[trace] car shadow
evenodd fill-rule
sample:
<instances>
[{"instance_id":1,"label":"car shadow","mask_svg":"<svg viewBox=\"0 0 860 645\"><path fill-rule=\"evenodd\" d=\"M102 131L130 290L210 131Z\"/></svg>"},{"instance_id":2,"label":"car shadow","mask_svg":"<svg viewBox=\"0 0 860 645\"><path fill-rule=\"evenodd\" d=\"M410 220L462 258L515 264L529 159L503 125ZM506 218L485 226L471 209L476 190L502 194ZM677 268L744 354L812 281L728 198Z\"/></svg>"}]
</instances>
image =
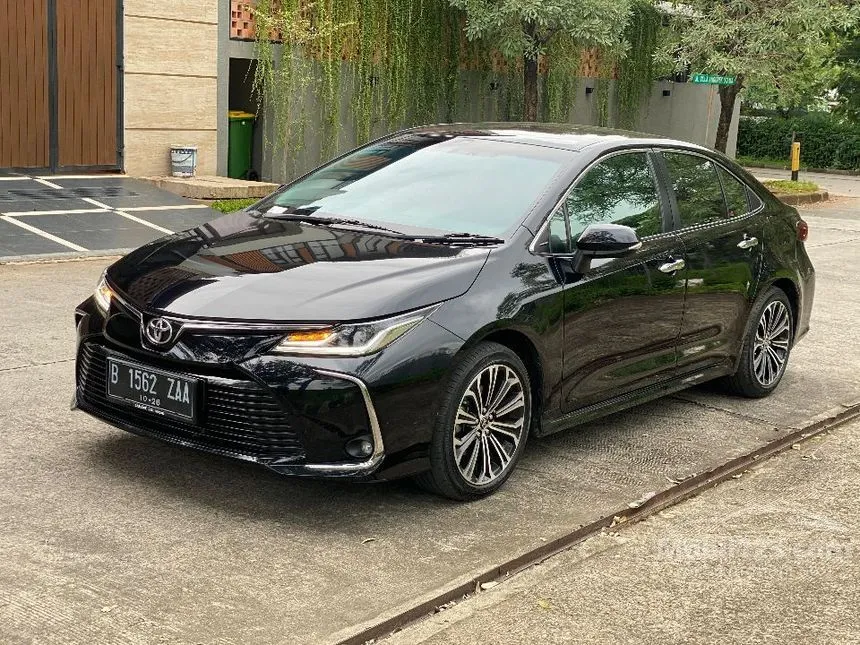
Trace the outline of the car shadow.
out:
<instances>
[{"instance_id":1,"label":"car shadow","mask_svg":"<svg viewBox=\"0 0 860 645\"><path fill-rule=\"evenodd\" d=\"M362 522L344 521L348 516L352 521L364 517L368 525L376 523L379 511L394 512L403 520L414 514L421 515L432 509L453 506L457 503L425 493L409 480L390 482L354 482L342 480L319 480L279 475L258 465L162 443L156 440L113 431L90 444L89 457L93 467L108 471L111 475L151 488L156 497L166 496L223 512L283 523L302 523L322 531L360 529Z\"/></svg>"}]
</instances>

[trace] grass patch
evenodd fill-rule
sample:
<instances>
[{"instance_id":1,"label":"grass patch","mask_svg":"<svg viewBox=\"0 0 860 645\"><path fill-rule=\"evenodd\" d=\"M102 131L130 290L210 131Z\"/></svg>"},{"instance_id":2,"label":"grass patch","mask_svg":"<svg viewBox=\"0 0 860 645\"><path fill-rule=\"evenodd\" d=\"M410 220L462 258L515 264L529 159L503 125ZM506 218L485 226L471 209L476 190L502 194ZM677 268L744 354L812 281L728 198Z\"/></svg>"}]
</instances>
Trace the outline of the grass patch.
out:
<instances>
[{"instance_id":1,"label":"grass patch","mask_svg":"<svg viewBox=\"0 0 860 645\"><path fill-rule=\"evenodd\" d=\"M772 158L762 158L739 155L735 158L737 163L745 167L754 167L785 170L790 168L790 161Z\"/></svg>"},{"instance_id":2,"label":"grass patch","mask_svg":"<svg viewBox=\"0 0 860 645\"><path fill-rule=\"evenodd\" d=\"M765 180L762 183L775 194L794 194L818 192L819 186L813 182L807 181L775 180Z\"/></svg>"},{"instance_id":3,"label":"grass patch","mask_svg":"<svg viewBox=\"0 0 860 645\"><path fill-rule=\"evenodd\" d=\"M229 213L241 210L259 201L259 198L245 198L241 199L230 199L216 200L208 204L210 207L223 213Z\"/></svg>"}]
</instances>

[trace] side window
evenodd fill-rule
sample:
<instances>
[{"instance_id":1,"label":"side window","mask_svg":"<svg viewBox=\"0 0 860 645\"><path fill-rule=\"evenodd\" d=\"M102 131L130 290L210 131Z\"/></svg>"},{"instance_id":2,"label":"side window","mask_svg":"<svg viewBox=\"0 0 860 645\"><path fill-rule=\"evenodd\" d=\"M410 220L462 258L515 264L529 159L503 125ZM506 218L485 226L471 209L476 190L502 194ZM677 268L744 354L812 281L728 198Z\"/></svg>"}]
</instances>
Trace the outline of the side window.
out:
<instances>
[{"instance_id":1,"label":"side window","mask_svg":"<svg viewBox=\"0 0 860 645\"><path fill-rule=\"evenodd\" d=\"M549 232L548 249L550 253L570 253L570 240L568 235L564 212L564 208L559 207L556 211L550 218L548 230Z\"/></svg>"},{"instance_id":2,"label":"side window","mask_svg":"<svg viewBox=\"0 0 860 645\"><path fill-rule=\"evenodd\" d=\"M682 227L688 227L721 220L727 216L725 201L715 165L711 161L699 156L681 153L664 152L663 156L667 165L671 184L676 196Z\"/></svg>"},{"instance_id":3,"label":"side window","mask_svg":"<svg viewBox=\"0 0 860 645\"><path fill-rule=\"evenodd\" d=\"M634 229L640 238L662 232L662 218L660 202L654 178L645 152L637 152L613 156L593 166L570 193L566 201L570 224L570 236L574 241L588 225L601 222L625 225Z\"/></svg>"},{"instance_id":4,"label":"side window","mask_svg":"<svg viewBox=\"0 0 860 645\"><path fill-rule=\"evenodd\" d=\"M729 217L735 217L744 215L750 211L747 194L747 187L743 184L730 173L720 166L718 170L724 191Z\"/></svg>"},{"instance_id":5,"label":"side window","mask_svg":"<svg viewBox=\"0 0 860 645\"><path fill-rule=\"evenodd\" d=\"M758 209L763 207L763 203L760 197L750 188L748 190L748 195L750 206L750 211L757 211Z\"/></svg>"}]
</instances>

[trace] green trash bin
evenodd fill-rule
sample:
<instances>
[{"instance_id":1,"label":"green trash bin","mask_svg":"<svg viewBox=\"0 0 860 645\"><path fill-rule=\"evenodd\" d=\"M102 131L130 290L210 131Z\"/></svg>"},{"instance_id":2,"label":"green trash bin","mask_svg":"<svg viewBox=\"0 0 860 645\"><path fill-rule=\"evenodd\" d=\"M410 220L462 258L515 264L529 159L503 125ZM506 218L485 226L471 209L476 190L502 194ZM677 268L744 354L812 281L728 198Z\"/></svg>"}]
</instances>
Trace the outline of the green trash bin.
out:
<instances>
[{"instance_id":1,"label":"green trash bin","mask_svg":"<svg viewBox=\"0 0 860 645\"><path fill-rule=\"evenodd\" d=\"M228 177L245 179L252 165L253 128L256 115L246 112L232 109L228 114L229 123L228 136Z\"/></svg>"}]
</instances>

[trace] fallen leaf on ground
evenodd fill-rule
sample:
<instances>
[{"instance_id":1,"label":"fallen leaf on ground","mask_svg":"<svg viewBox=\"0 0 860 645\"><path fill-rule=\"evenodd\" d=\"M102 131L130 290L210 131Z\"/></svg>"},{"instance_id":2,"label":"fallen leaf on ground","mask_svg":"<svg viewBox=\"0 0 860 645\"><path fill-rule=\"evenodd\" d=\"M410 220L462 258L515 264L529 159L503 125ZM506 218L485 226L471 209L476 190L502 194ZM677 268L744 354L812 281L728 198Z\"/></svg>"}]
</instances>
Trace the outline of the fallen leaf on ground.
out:
<instances>
[{"instance_id":1,"label":"fallen leaf on ground","mask_svg":"<svg viewBox=\"0 0 860 645\"><path fill-rule=\"evenodd\" d=\"M374 537L370 537L362 540L362 544L365 544L376 541L378 539Z\"/></svg>"},{"instance_id":2,"label":"fallen leaf on ground","mask_svg":"<svg viewBox=\"0 0 860 645\"><path fill-rule=\"evenodd\" d=\"M628 508L637 508L641 506L646 502L656 495L656 491L652 491L647 493L638 499L632 502L628 503Z\"/></svg>"},{"instance_id":3,"label":"fallen leaf on ground","mask_svg":"<svg viewBox=\"0 0 860 645\"><path fill-rule=\"evenodd\" d=\"M114 605L102 607L101 610L102 613L108 613L118 607L118 605L114 604Z\"/></svg>"},{"instance_id":4,"label":"fallen leaf on ground","mask_svg":"<svg viewBox=\"0 0 860 645\"><path fill-rule=\"evenodd\" d=\"M537 602L538 606L545 610L549 610L552 609L552 605L550 601L542 598L537 600Z\"/></svg>"},{"instance_id":5,"label":"fallen leaf on ground","mask_svg":"<svg viewBox=\"0 0 860 645\"><path fill-rule=\"evenodd\" d=\"M481 586L481 590L486 590L491 589L499 584L499 582L497 581L490 581L482 583L481 582L480 588Z\"/></svg>"}]
</instances>

